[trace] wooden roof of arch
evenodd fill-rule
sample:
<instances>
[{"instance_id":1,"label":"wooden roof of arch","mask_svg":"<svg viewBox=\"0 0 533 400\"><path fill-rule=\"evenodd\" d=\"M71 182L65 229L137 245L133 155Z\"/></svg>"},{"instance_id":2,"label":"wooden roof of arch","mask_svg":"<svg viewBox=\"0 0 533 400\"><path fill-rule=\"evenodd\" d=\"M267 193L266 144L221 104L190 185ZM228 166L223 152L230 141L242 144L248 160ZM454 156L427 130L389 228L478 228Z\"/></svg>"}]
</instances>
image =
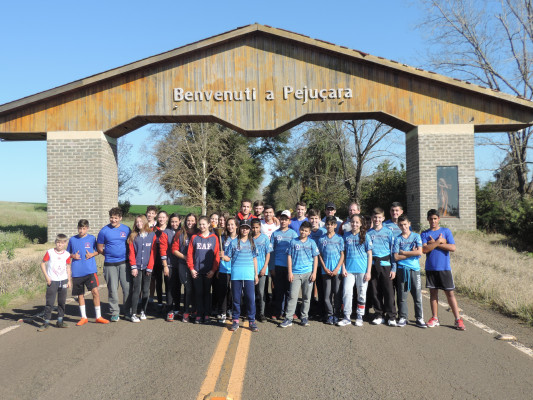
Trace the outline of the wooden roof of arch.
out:
<instances>
[{"instance_id":1,"label":"wooden roof of arch","mask_svg":"<svg viewBox=\"0 0 533 400\"><path fill-rule=\"evenodd\" d=\"M419 125L446 124L472 124L477 132L495 132L517 130L533 124L533 101L489 89L355 50L266 25L252 24L45 91L0 106L0 138L7 140L44 140L48 131L99 131L116 138L149 123L174 122L219 122L244 134L252 136L272 136L307 120L377 119L405 132ZM174 93L175 88L199 93L177 102ZM226 99L215 99L216 92L231 92Z\"/></svg>"}]
</instances>

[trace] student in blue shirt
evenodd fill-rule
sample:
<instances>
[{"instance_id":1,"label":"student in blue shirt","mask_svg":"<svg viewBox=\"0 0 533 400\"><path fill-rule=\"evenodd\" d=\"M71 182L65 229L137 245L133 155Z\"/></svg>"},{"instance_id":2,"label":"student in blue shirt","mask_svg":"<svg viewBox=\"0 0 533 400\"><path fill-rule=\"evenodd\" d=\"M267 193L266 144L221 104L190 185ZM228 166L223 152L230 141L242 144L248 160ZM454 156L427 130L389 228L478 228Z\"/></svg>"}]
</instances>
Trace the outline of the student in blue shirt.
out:
<instances>
[{"instance_id":1,"label":"student in blue shirt","mask_svg":"<svg viewBox=\"0 0 533 400\"><path fill-rule=\"evenodd\" d=\"M265 310L265 288L269 271L268 269L270 257L270 254L273 250L271 242L267 235L261 233L261 219L252 219L252 236L257 252L257 265L259 281L255 288L256 314L259 314L257 318L258 322L264 322L265 318L264 314Z\"/></svg>"},{"instance_id":2,"label":"student in blue shirt","mask_svg":"<svg viewBox=\"0 0 533 400\"><path fill-rule=\"evenodd\" d=\"M423 319L422 297L421 288L420 267L419 260L422 254L422 242L419 234L410 231L410 222L407 216L401 215L398 219L398 226L401 231L400 235L396 236L393 249L394 256L397 263L396 290L397 292L397 303L399 311L399 319L397 323L400 328L406 325L408 316L407 295L410 291L414 302L415 312L416 326L423 328L427 327Z\"/></svg>"},{"instance_id":3,"label":"student in blue shirt","mask_svg":"<svg viewBox=\"0 0 533 400\"><path fill-rule=\"evenodd\" d=\"M228 299L231 299L231 291L230 287L231 277L231 262L226 260L222 257L221 257L219 269L216 275L215 286L215 291L217 319L218 323L225 323L228 312ZM227 252L230 244L237 236L237 222L235 217L229 217L225 222L226 233L220 237L224 254Z\"/></svg>"},{"instance_id":4,"label":"student in blue shirt","mask_svg":"<svg viewBox=\"0 0 533 400\"><path fill-rule=\"evenodd\" d=\"M383 323L383 316L386 315L388 326L397 326L396 321L396 310L395 306L393 281L396 274L396 264L392 257L393 237L392 231L382 225L384 220L384 211L380 208L374 208L372 216L373 228L369 230L367 234L370 238L373 246L372 251L373 263L370 284L369 282L370 294L375 314L372 324L378 325Z\"/></svg>"},{"instance_id":5,"label":"student in blue shirt","mask_svg":"<svg viewBox=\"0 0 533 400\"><path fill-rule=\"evenodd\" d=\"M124 303L124 315L128 320L131 316L131 298L129 295L130 290L131 274L126 267L126 255L127 247L126 242L131 230L128 226L121 224L122 218L122 210L116 206L109 211L109 215L110 223L102 228L97 237L97 252L105 256L104 263L103 272L108 288L108 299L111 316L110 321L115 322L119 321L120 308L118 302L118 290L119 282L122 288Z\"/></svg>"},{"instance_id":6,"label":"student in blue shirt","mask_svg":"<svg viewBox=\"0 0 533 400\"><path fill-rule=\"evenodd\" d=\"M440 216L437 210L432 209L427 212L427 218L430 228L421 234L422 244L422 250L426 257L426 286L430 291L430 302L432 313L432 318L428 321L427 326L431 328L441 325L437 315L438 309L438 289L444 290L449 305L455 318L455 328L458 330L465 330L464 322L459 313L459 308L454 293L455 288L450 263L450 252L454 252L456 248L454 239L452 233L448 228L440 227Z\"/></svg>"},{"instance_id":7,"label":"student in blue shirt","mask_svg":"<svg viewBox=\"0 0 533 400\"><path fill-rule=\"evenodd\" d=\"M332 325L338 322L338 317L340 316L341 306L340 276L341 268L344 262L344 242L342 237L335 233L338 224L335 216L327 216L325 222L327 233L319 239L318 247L320 252L319 259L321 274L321 279L323 282L323 292L322 297L324 297L326 313L325 318L327 324Z\"/></svg>"},{"instance_id":8,"label":"student in blue shirt","mask_svg":"<svg viewBox=\"0 0 533 400\"><path fill-rule=\"evenodd\" d=\"M287 250L292 239L298 237L298 234L293 230L289 228L290 216L290 210L284 210L279 218L280 224L280 228L272 233L271 240L273 248L273 253L275 269L274 282L274 299L272 319L281 319L287 308L289 295L290 283L288 280L287 257Z\"/></svg>"},{"instance_id":9,"label":"student in blue shirt","mask_svg":"<svg viewBox=\"0 0 533 400\"><path fill-rule=\"evenodd\" d=\"M370 238L367 233L366 222L363 216L359 214L352 214L350 221L350 231L345 233L343 238L344 240L345 262L342 268L343 284L343 290L344 318L336 324L339 326L346 326L351 325L351 319L353 299L353 289L355 284L357 291L357 308L355 326L363 327L363 317L365 313L367 288L371 277L372 257L372 243Z\"/></svg>"},{"instance_id":10,"label":"student in blue shirt","mask_svg":"<svg viewBox=\"0 0 533 400\"><path fill-rule=\"evenodd\" d=\"M239 321L241 313L241 299L244 292L245 301L248 307L249 328L254 332L258 332L258 328L255 319L256 310L255 303L255 286L258 282L257 263L257 250L251 234L251 227L247 220L242 220L239 226L239 234L237 238L231 241L226 254L223 257L225 261L231 261L231 281L233 304L232 318L233 322L230 331L236 331L239 327Z\"/></svg>"},{"instance_id":11,"label":"student in blue shirt","mask_svg":"<svg viewBox=\"0 0 533 400\"><path fill-rule=\"evenodd\" d=\"M323 279L316 279L314 284L313 293L313 302L310 308L315 318L319 320L322 319L325 311L325 305L323 293ZM320 226L322 222L320 219L320 210L316 209L310 209L308 212L308 218L311 225L311 232L309 238L315 241L318 247L319 239L325 235L326 235L326 229ZM318 276L321 273L317 272ZM321 269L320 266L317 268Z\"/></svg>"},{"instance_id":12,"label":"student in blue shirt","mask_svg":"<svg viewBox=\"0 0 533 400\"><path fill-rule=\"evenodd\" d=\"M313 285L316 278L319 251L316 243L308 238L311 231L311 225L307 220L300 225L300 236L292 240L287 250L287 258L288 280L290 283L290 293L287 311L285 320L278 326L285 328L292 325L293 317L296 307L299 293L301 288L302 294L301 319L300 326L309 326L308 318L308 314Z\"/></svg>"}]
</instances>

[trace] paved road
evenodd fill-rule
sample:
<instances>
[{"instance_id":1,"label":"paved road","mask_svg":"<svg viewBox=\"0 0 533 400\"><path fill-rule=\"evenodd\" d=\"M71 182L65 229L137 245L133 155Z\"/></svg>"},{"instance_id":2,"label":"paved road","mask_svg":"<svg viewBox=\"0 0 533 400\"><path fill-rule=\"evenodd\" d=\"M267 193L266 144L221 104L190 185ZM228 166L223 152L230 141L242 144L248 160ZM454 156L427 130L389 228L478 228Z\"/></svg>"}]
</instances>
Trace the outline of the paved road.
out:
<instances>
[{"instance_id":1,"label":"paved road","mask_svg":"<svg viewBox=\"0 0 533 400\"><path fill-rule=\"evenodd\" d=\"M202 390L226 390L230 386L234 398L251 399L333 399L340 398L389 399L453 398L468 399L530 399L533 392L533 358L467 322L465 333L452 330L453 316L441 308L441 327L423 330L411 325L404 328L393 328L386 326L332 327L314 321L308 329L295 325L286 329L277 328L273 323L260 323L260 332L252 334L247 328L232 334L222 326L172 323L153 317L138 324L121 321L115 324L103 325L90 323L82 327L73 327L79 309L74 301L66 309L72 323L69 329L50 328L47 332L38 333L33 323L16 323L17 318L34 314L40 309L38 298L35 304L28 304L4 314L0 322L0 337L0 399L64 399L109 398L194 399L202 397ZM101 289L102 299L106 300L106 289ZM425 299L425 314L429 314L428 303ZM4 329L19 325L7 333Z\"/></svg>"}]
</instances>

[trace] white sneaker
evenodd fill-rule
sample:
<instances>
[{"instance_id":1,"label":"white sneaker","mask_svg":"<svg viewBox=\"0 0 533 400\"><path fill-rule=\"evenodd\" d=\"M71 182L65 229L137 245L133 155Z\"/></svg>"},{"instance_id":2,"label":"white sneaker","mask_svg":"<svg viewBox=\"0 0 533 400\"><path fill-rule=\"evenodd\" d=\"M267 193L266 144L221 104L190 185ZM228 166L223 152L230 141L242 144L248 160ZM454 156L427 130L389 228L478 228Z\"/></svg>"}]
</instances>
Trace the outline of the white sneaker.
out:
<instances>
[{"instance_id":1,"label":"white sneaker","mask_svg":"<svg viewBox=\"0 0 533 400\"><path fill-rule=\"evenodd\" d=\"M360 327L364 326L363 325L363 319L361 318L357 318L355 321L355 326Z\"/></svg>"},{"instance_id":2,"label":"white sneaker","mask_svg":"<svg viewBox=\"0 0 533 400\"><path fill-rule=\"evenodd\" d=\"M398 328L399 327L403 327L407 324L407 320L404 318L400 318L397 323Z\"/></svg>"},{"instance_id":3,"label":"white sneaker","mask_svg":"<svg viewBox=\"0 0 533 400\"><path fill-rule=\"evenodd\" d=\"M397 327L397 324L396 319L392 318L390 318L387 323L389 327L390 326L393 327Z\"/></svg>"},{"instance_id":4,"label":"white sneaker","mask_svg":"<svg viewBox=\"0 0 533 400\"><path fill-rule=\"evenodd\" d=\"M131 317L131 322L136 323L140 322L139 316L138 318L136 314L133 314Z\"/></svg>"},{"instance_id":5,"label":"white sneaker","mask_svg":"<svg viewBox=\"0 0 533 400\"><path fill-rule=\"evenodd\" d=\"M351 325L351 321L348 319L345 318L341 320L335 325L340 326L346 326Z\"/></svg>"},{"instance_id":6,"label":"white sneaker","mask_svg":"<svg viewBox=\"0 0 533 400\"><path fill-rule=\"evenodd\" d=\"M371 324L376 325L384 324L383 323L383 318L381 317L377 317L373 320L372 320Z\"/></svg>"},{"instance_id":7,"label":"white sneaker","mask_svg":"<svg viewBox=\"0 0 533 400\"><path fill-rule=\"evenodd\" d=\"M141 311L140 318L140 320L146 320L147 318L144 312L145 311Z\"/></svg>"}]
</instances>

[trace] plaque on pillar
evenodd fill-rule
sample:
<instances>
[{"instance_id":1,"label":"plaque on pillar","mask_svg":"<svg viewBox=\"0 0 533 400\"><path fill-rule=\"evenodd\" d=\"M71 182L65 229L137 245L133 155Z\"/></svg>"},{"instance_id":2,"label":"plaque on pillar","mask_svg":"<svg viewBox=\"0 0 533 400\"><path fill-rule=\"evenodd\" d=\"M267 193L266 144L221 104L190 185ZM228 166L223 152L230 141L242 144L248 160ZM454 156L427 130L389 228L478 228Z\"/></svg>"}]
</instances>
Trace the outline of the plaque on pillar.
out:
<instances>
[{"instance_id":1,"label":"plaque on pillar","mask_svg":"<svg viewBox=\"0 0 533 400\"><path fill-rule=\"evenodd\" d=\"M437 166L437 198L438 210L441 217L459 217L459 199L458 166Z\"/></svg>"}]
</instances>

